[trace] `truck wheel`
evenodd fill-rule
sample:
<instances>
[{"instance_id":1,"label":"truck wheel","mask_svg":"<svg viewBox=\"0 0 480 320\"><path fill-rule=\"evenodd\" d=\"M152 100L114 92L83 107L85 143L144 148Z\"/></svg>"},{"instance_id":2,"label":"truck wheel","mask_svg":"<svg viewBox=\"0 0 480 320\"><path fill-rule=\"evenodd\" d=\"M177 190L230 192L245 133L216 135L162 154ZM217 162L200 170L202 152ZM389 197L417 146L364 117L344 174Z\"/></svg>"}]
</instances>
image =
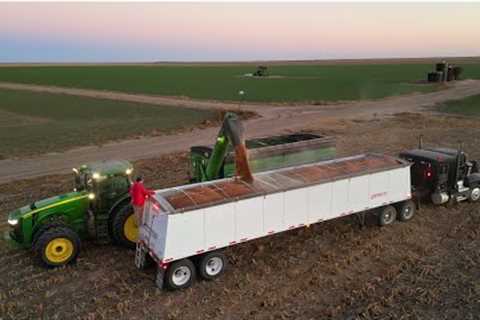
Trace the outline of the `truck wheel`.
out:
<instances>
[{"instance_id":1,"label":"truck wheel","mask_svg":"<svg viewBox=\"0 0 480 320\"><path fill-rule=\"evenodd\" d=\"M184 289L190 287L193 282L194 282L196 274L194 264L188 259L183 259L174 262L169 266L166 272L164 280L167 288L171 290Z\"/></svg>"},{"instance_id":2,"label":"truck wheel","mask_svg":"<svg viewBox=\"0 0 480 320\"><path fill-rule=\"evenodd\" d=\"M394 222L396 218L397 213L396 208L390 205L381 208L378 217L378 224L381 226L385 226L390 224Z\"/></svg>"},{"instance_id":3,"label":"truck wheel","mask_svg":"<svg viewBox=\"0 0 480 320\"><path fill-rule=\"evenodd\" d=\"M139 230L135 219L133 207L129 204L120 208L114 216L112 223L112 232L113 238L115 242L123 246L128 248L135 249L138 238L138 234Z\"/></svg>"},{"instance_id":4,"label":"truck wheel","mask_svg":"<svg viewBox=\"0 0 480 320\"><path fill-rule=\"evenodd\" d=\"M202 279L210 281L220 276L224 272L227 265L227 261L225 255L220 252L211 252L203 255L199 258L198 263L198 268L199 274Z\"/></svg>"},{"instance_id":5,"label":"truck wheel","mask_svg":"<svg viewBox=\"0 0 480 320\"><path fill-rule=\"evenodd\" d=\"M472 189L470 193L469 200L471 202L476 202L480 200L480 189L479 187L475 187L477 188Z\"/></svg>"},{"instance_id":6,"label":"truck wheel","mask_svg":"<svg viewBox=\"0 0 480 320\"><path fill-rule=\"evenodd\" d=\"M398 207L398 220L404 222L411 220L415 214L416 208L416 207L415 203L411 200L407 200L407 201L401 203Z\"/></svg>"},{"instance_id":7,"label":"truck wheel","mask_svg":"<svg viewBox=\"0 0 480 320\"><path fill-rule=\"evenodd\" d=\"M42 264L48 267L56 267L66 265L75 261L78 255L80 248L80 238L74 231L67 227L52 227L43 232L38 238L34 246L34 250L38 258Z\"/></svg>"}]
</instances>

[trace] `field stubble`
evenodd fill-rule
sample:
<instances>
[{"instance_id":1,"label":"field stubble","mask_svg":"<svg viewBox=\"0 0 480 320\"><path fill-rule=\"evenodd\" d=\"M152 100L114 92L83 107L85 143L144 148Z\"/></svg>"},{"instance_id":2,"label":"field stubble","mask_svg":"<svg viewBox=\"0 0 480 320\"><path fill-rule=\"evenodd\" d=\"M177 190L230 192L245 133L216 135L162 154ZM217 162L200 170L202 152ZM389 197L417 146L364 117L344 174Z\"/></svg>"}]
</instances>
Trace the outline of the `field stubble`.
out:
<instances>
[{"instance_id":1,"label":"field stubble","mask_svg":"<svg viewBox=\"0 0 480 320\"><path fill-rule=\"evenodd\" d=\"M230 265L229 271L216 282L197 282L191 289L171 293L160 291L153 286L154 271L140 272L133 265L133 252L110 246L98 246L87 242L76 265L56 270L45 270L35 265L30 252L8 248L4 243L0 244L0 274L2 286L0 294L0 317L20 319L39 318L105 319L112 318L147 319L197 319L200 314L206 319L476 319L480 313L480 288L478 284L480 256L478 252L480 214L479 205L465 203L449 208L425 205L411 223L395 223L392 227L378 228L371 217L362 231L351 218L341 219L269 237L226 250ZM386 150L390 153L415 146L418 134L423 133L429 143L455 146L457 140L465 138L465 147L474 159L480 157L477 141L471 138L478 135L478 120L453 120L449 117L435 117L418 114L400 114L384 121L342 121L330 129L321 128L322 133L337 134L340 155ZM27 202L14 195L29 194L31 199L52 195L71 188L70 176L61 175L22 181L0 186L0 192L5 198L1 210L4 222L4 212ZM156 159L138 161L135 165L151 186L162 188L187 182L187 154L174 154ZM313 126L309 129L315 131L319 129Z\"/></svg>"}]
</instances>

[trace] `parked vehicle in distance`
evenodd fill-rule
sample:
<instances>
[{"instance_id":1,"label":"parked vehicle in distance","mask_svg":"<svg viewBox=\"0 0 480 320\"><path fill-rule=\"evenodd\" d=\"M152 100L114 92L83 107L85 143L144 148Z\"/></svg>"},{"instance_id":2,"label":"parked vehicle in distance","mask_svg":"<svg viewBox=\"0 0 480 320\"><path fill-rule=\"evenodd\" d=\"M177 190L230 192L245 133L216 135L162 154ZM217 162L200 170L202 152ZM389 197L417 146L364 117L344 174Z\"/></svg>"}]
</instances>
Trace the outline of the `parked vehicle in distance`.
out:
<instances>
[{"instance_id":1,"label":"parked vehicle in distance","mask_svg":"<svg viewBox=\"0 0 480 320\"><path fill-rule=\"evenodd\" d=\"M410 163L401 159L384 155L368 154L298 166L289 167L255 174L252 184L236 178L231 178L159 190L147 202L141 227L135 260L137 268L143 268L149 256L158 264L156 283L160 288L181 289L191 286L197 275L206 280L213 280L224 272L227 261L220 249L263 237L344 216L357 214L363 217L366 211L376 214L380 226L389 225L396 220L407 221L413 218L416 207L411 198Z\"/></svg>"}]
</instances>

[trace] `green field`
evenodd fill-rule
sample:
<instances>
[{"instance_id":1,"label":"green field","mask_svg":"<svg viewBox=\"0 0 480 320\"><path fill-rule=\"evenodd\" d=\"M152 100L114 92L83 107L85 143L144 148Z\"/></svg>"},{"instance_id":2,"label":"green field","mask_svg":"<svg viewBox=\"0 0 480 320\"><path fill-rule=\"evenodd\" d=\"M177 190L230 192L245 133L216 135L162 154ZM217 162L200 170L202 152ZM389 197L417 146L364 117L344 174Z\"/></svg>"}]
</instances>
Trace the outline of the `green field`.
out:
<instances>
[{"instance_id":1,"label":"green field","mask_svg":"<svg viewBox=\"0 0 480 320\"><path fill-rule=\"evenodd\" d=\"M63 151L75 146L92 145L98 145L109 141L144 135L159 134L195 125L207 119L212 119L217 116L215 112L204 111L182 108L113 101L54 94L32 93L21 91L0 90L0 158L29 155L38 153Z\"/></svg>"},{"instance_id":2,"label":"green field","mask_svg":"<svg viewBox=\"0 0 480 320\"><path fill-rule=\"evenodd\" d=\"M426 78L426 72L433 70L433 64L427 63L391 64L341 64L323 65L319 64L289 65L273 65L269 67L270 78L261 79L242 76L255 71L256 65L131 65L67 66L22 66L0 68L0 81L110 90L137 93L182 96L204 99L229 100L239 100L238 90L244 90L246 94L243 99L251 101L271 102L275 101L284 102L300 101L317 102L345 100L374 99L413 92L426 92L435 90L436 86L414 83ZM467 77L480 77L480 64L471 64L465 68Z\"/></svg>"},{"instance_id":3,"label":"green field","mask_svg":"<svg viewBox=\"0 0 480 320\"><path fill-rule=\"evenodd\" d=\"M440 105L439 109L443 112L451 113L460 114L467 116L480 116L480 95L475 95L459 100L452 100Z\"/></svg>"}]
</instances>

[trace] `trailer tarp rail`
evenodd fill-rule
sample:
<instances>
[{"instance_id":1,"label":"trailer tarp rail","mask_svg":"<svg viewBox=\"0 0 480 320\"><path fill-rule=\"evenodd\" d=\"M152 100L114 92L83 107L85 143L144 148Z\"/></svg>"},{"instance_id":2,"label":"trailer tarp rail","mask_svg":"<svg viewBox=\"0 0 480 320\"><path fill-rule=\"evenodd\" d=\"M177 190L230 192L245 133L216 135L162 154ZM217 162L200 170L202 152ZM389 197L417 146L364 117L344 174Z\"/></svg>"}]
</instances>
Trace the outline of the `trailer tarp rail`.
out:
<instances>
[{"instance_id":1,"label":"trailer tarp rail","mask_svg":"<svg viewBox=\"0 0 480 320\"><path fill-rule=\"evenodd\" d=\"M255 180L251 183L247 183L239 179L232 178L161 190L156 193L154 199L162 208L162 212L169 214L178 213L225 202L229 202L241 199L253 197L263 194L269 194L299 188L324 182L333 181L399 167L409 166L407 162L391 156L375 154L366 154L357 156L332 160L255 174Z\"/></svg>"}]
</instances>

